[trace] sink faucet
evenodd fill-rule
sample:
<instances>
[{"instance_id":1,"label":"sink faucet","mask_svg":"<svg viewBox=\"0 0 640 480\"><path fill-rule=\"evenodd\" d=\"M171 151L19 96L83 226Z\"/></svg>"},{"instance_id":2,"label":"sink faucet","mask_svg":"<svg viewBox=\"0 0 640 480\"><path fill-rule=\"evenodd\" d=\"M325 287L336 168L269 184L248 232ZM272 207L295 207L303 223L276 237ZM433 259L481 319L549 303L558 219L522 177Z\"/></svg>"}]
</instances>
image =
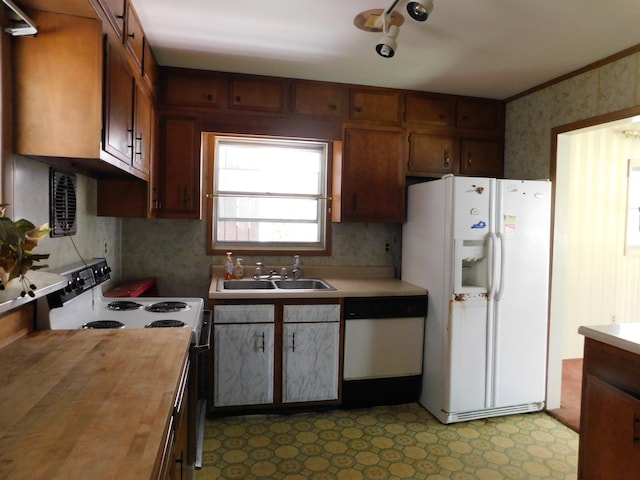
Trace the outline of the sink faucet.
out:
<instances>
[{"instance_id":1,"label":"sink faucet","mask_svg":"<svg viewBox=\"0 0 640 480\"><path fill-rule=\"evenodd\" d=\"M302 268L300 262L300 256L295 254L294 259L294 264L292 269L292 273L295 280L300 279L302 276Z\"/></svg>"},{"instance_id":2,"label":"sink faucet","mask_svg":"<svg viewBox=\"0 0 640 480\"><path fill-rule=\"evenodd\" d=\"M261 262L256 262L256 268L255 273L253 277L255 279L271 279L276 273L275 271L267 267Z\"/></svg>"}]
</instances>

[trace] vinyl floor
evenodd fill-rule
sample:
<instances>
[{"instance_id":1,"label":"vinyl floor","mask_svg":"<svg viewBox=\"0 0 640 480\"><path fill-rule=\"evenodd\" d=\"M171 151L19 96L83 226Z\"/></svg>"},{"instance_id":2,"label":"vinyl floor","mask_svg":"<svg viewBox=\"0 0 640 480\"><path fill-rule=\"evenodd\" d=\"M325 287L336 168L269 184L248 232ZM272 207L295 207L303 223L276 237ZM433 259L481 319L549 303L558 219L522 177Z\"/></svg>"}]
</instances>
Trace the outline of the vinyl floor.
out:
<instances>
[{"instance_id":1,"label":"vinyl floor","mask_svg":"<svg viewBox=\"0 0 640 480\"><path fill-rule=\"evenodd\" d=\"M207 420L203 469L196 472L196 480L249 480L254 479L315 480L393 480L397 479L462 480L544 480L552 479L575 480L577 476L578 434L545 413L514 415L447 425L442 425L417 403L348 410L335 410L284 415L254 415L225 417Z\"/></svg>"}]
</instances>

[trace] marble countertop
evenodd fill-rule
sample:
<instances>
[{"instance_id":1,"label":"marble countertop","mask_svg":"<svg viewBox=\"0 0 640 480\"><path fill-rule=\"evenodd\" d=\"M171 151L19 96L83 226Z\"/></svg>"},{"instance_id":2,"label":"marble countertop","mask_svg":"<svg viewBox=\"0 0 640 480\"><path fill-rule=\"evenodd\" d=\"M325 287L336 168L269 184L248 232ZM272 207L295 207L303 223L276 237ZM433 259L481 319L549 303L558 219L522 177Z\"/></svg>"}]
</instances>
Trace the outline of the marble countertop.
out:
<instances>
[{"instance_id":1,"label":"marble countertop","mask_svg":"<svg viewBox=\"0 0 640 480\"><path fill-rule=\"evenodd\" d=\"M640 323L622 323L596 326L579 326L578 333L586 337L630 352L636 354L640 354Z\"/></svg>"}]
</instances>

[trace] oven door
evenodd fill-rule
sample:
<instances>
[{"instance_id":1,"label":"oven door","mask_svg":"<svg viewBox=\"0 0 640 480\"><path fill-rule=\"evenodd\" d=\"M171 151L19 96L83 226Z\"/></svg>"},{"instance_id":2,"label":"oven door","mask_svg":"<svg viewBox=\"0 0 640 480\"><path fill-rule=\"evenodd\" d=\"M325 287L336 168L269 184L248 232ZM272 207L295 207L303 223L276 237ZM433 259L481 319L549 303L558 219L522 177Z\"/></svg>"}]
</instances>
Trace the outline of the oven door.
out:
<instances>
[{"instance_id":1,"label":"oven door","mask_svg":"<svg viewBox=\"0 0 640 480\"><path fill-rule=\"evenodd\" d=\"M199 334L198 343L191 347L190 352L192 369L190 373L189 386L189 454L188 459L190 467L187 471L202 469L202 454L203 450L207 405L207 400L209 393L209 358L212 323L212 314L211 310L204 310Z\"/></svg>"}]
</instances>

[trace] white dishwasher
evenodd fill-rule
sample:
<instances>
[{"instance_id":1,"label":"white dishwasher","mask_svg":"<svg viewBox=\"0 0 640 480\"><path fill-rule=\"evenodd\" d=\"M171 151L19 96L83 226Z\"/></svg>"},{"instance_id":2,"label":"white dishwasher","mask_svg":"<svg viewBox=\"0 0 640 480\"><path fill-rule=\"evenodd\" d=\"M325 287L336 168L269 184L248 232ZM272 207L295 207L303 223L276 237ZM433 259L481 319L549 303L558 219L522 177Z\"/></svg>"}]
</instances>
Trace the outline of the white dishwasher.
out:
<instances>
[{"instance_id":1,"label":"white dishwasher","mask_svg":"<svg viewBox=\"0 0 640 480\"><path fill-rule=\"evenodd\" d=\"M343 386L342 404L346 407L356 407L417 401L420 392L422 371L425 321L427 312L427 295L422 296L398 296L345 298L344 303L345 324Z\"/></svg>"}]
</instances>

